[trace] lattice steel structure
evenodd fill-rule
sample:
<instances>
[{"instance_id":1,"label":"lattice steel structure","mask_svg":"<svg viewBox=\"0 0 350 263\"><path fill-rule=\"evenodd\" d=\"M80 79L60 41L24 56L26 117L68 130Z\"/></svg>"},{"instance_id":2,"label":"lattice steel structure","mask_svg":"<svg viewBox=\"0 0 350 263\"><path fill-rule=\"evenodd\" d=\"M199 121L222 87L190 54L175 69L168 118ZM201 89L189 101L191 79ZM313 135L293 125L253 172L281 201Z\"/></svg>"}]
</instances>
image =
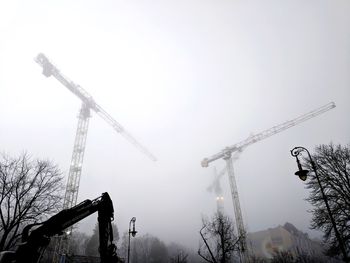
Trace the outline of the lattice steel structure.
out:
<instances>
[{"instance_id":1,"label":"lattice steel structure","mask_svg":"<svg viewBox=\"0 0 350 263\"><path fill-rule=\"evenodd\" d=\"M43 68L43 74L47 77L53 76L80 99L82 103L78 118L78 123L69 173L65 193L63 208L64 209L70 208L76 205L78 196L80 182L87 135L88 131L89 121L91 114L91 110L93 111L103 119L126 139L152 160L156 162L156 157L145 148L100 106L96 103L90 94L81 87L70 80L61 73L56 66L54 66L44 54L40 53L34 60ZM59 238L55 249L53 262L55 263L60 262L60 257L67 254L69 249L69 237L73 229L68 229L69 234Z\"/></svg>"},{"instance_id":2,"label":"lattice steel structure","mask_svg":"<svg viewBox=\"0 0 350 263\"><path fill-rule=\"evenodd\" d=\"M232 154L242 152L246 147L269 137L292 127L303 122L319 115L335 107L335 102L331 102L312 111L293 119L251 136L244 140L231 146L225 148L221 151L208 158L204 158L201 163L201 167L208 167L210 163L216 160L221 159L225 160L228 177L230 186L234 209L236 227L237 235L240 239L240 253L241 261L245 262L247 256L246 233L243 221L240 204L236 181L234 175Z\"/></svg>"}]
</instances>

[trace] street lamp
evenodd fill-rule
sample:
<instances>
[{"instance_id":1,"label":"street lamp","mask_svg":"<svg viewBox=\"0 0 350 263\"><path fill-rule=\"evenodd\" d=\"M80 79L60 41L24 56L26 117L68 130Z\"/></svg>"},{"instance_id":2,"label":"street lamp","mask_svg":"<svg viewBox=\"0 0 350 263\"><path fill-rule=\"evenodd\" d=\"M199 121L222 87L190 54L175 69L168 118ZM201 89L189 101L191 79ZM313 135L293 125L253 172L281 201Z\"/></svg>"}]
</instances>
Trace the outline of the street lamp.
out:
<instances>
[{"instance_id":1,"label":"street lamp","mask_svg":"<svg viewBox=\"0 0 350 263\"><path fill-rule=\"evenodd\" d=\"M326 206L328 214L330 219L337 239L344 258L344 262L349 262L349 259L347 255L344 243L338 230L332 213L329 206L327 197L325 193L324 189L322 185L318 174L317 171L315 163L312 158L309 152L306 148L300 146L294 148L290 151L292 156L296 158L297 163L298 167L298 171L294 173L304 182L307 178L309 171L305 169L303 169L299 159L298 156L302 151L306 151L310 160L311 166L313 170L320 188L321 194L322 194L322 198Z\"/></svg>"},{"instance_id":2,"label":"street lamp","mask_svg":"<svg viewBox=\"0 0 350 263\"><path fill-rule=\"evenodd\" d=\"M136 217L134 217L130 220L129 225L129 230L128 234L129 232L128 248L128 258L127 262L129 263L130 255L130 234L134 237L136 236L137 230L136 232L135 227ZM133 224L133 228L131 231L131 224Z\"/></svg>"}]
</instances>

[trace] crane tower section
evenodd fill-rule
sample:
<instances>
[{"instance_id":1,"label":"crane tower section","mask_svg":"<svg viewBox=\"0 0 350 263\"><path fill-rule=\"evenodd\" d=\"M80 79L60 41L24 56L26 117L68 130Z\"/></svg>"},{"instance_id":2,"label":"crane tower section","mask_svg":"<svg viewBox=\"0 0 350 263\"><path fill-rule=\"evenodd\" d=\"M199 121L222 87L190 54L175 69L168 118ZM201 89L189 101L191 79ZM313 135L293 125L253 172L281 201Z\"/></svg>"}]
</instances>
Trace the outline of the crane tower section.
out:
<instances>
[{"instance_id":1,"label":"crane tower section","mask_svg":"<svg viewBox=\"0 0 350 263\"><path fill-rule=\"evenodd\" d=\"M224 212L224 200L223 193L220 181L221 181L222 176L224 175L226 171L226 167L224 167L218 174L216 169L214 166L214 179L212 183L207 187L207 189L209 192L213 192L215 193L217 208L217 212L223 214Z\"/></svg>"},{"instance_id":2,"label":"crane tower section","mask_svg":"<svg viewBox=\"0 0 350 263\"><path fill-rule=\"evenodd\" d=\"M76 84L61 73L58 68L54 66L44 54L40 53L35 59L38 64L43 67L43 74L47 77L53 76L81 100L88 108L92 110L103 119L110 125L127 140L131 143L140 151L153 161L157 160L155 156L145 147L142 145L120 124L98 104L94 100L90 94L80 86Z\"/></svg>"},{"instance_id":3,"label":"crane tower section","mask_svg":"<svg viewBox=\"0 0 350 263\"><path fill-rule=\"evenodd\" d=\"M296 118L275 126L271 128L249 137L242 141L231 146L228 146L218 153L208 158L204 158L201 162L201 167L208 167L210 163L219 159L222 159L226 161L226 167L229 180L232 198L234 209L237 232L240 242L240 253L241 261L245 261L247 251L246 250L246 233L243 221L240 205L239 198L233 167L233 161L232 154L242 152L246 147L269 137L283 131L332 109L336 107L334 101L327 104L307 113Z\"/></svg>"},{"instance_id":4,"label":"crane tower section","mask_svg":"<svg viewBox=\"0 0 350 263\"><path fill-rule=\"evenodd\" d=\"M91 110L95 112L119 133L139 150L149 158L154 161L156 161L156 157L143 146L99 105L94 100L90 94L81 87L70 80L61 73L56 66L54 66L44 54L40 53L34 60L43 68L43 74L47 77L53 76L55 78L80 99L82 103L78 118L78 122L72 156L66 188L63 206L63 209L68 209L76 205L77 201L81 176L87 136L90 116L91 116ZM60 238L55 248L55 253L53 262L55 263L59 261L59 256L62 255L67 254L69 249L68 237L64 238Z\"/></svg>"},{"instance_id":5,"label":"crane tower section","mask_svg":"<svg viewBox=\"0 0 350 263\"><path fill-rule=\"evenodd\" d=\"M63 209L67 209L73 207L77 203L77 199L79 190L80 180L82 171L83 159L85 151L86 140L87 136L90 114L90 110L88 106L84 103L83 103L80 110L78 118L78 123L73 150L71 161L66 189L64 201L63 205Z\"/></svg>"}]
</instances>

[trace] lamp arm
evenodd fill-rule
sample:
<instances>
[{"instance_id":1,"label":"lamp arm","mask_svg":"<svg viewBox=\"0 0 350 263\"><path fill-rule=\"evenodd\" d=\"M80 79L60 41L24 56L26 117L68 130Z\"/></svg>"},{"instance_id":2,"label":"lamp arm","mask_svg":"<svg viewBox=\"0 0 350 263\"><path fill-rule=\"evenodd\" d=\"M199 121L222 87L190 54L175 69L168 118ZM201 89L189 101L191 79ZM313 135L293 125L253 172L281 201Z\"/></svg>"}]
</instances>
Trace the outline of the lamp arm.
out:
<instances>
[{"instance_id":1,"label":"lamp arm","mask_svg":"<svg viewBox=\"0 0 350 263\"><path fill-rule=\"evenodd\" d=\"M292 156L297 158L297 160L298 164L299 164L297 156L303 151L306 151L310 160L311 165L318 183L322 197L326 206L327 211L335 233L335 235L337 239L342 253L344 258L343 258L345 262L350 262L350 260L347 254L344 243L343 239L338 230L328 202L328 199L323 186L321 183L316 167L316 165L311 156L310 152L305 148L301 146L297 146L299 147L296 147L291 150L291 154Z\"/></svg>"}]
</instances>

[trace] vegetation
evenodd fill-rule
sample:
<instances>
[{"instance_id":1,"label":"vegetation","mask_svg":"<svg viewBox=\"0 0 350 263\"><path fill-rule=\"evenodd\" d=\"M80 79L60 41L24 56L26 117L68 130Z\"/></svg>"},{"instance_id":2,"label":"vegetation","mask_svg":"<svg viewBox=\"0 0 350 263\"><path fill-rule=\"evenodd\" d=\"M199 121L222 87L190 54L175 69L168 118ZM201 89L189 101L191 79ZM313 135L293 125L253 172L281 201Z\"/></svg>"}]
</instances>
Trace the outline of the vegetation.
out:
<instances>
[{"instance_id":1,"label":"vegetation","mask_svg":"<svg viewBox=\"0 0 350 263\"><path fill-rule=\"evenodd\" d=\"M332 143L328 145L321 145L316 147L315 152L312 156L316 166L320 181L325 191L327 197L331 212L333 216L338 230L345 245L348 254L350 254L350 151L349 146L333 145ZM312 214L312 228L321 230L324 234L324 241L329 244L328 255L340 255L341 251L338 241L335 235L333 227L323 199L321 193L319 185L313 172L309 158L305 158L304 163L307 169L311 171L309 180L307 182L307 188L311 190L309 197L306 199L313 205Z\"/></svg>"},{"instance_id":2,"label":"vegetation","mask_svg":"<svg viewBox=\"0 0 350 263\"><path fill-rule=\"evenodd\" d=\"M97 223L94 228L92 236L89 237L86 242L85 253L85 255L90 256L99 256L99 226ZM119 238L119 232L117 227L116 224L112 223L113 237L114 238L113 242L116 243L118 242Z\"/></svg>"},{"instance_id":3,"label":"vegetation","mask_svg":"<svg viewBox=\"0 0 350 263\"><path fill-rule=\"evenodd\" d=\"M199 248L198 253L205 261L215 263L227 263L232 261L234 257L234 252L238 250L238 239L234 233L234 225L231 219L227 216L221 213L216 213L210 220L206 219L203 219L203 227L201 231L203 239L204 244Z\"/></svg>"},{"instance_id":4,"label":"vegetation","mask_svg":"<svg viewBox=\"0 0 350 263\"><path fill-rule=\"evenodd\" d=\"M0 160L0 251L5 250L10 250L16 245L19 240L22 230L26 225L42 221L50 215L55 213L61 208L60 204L62 199L61 195L63 187L61 173L57 166L46 160L33 159L25 153L17 157L13 157L1 153Z\"/></svg>"},{"instance_id":5,"label":"vegetation","mask_svg":"<svg viewBox=\"0 0 350 263\"><path fill-rule=\"evenodd\" d=\"M18 242L23 228L27 225L39 222L58 212L61 207L63 185L61 173L56 165L46 160L33 159L25 153L16 157L11 157L5 154L0 155L0 251L13 249ZM239 262L238 253L238 239L235 235L233 221L227 216L221 213L216 213L211 219L203 218L201 233L203 240L196 255L185 247L174 243L166 244L158 238L149 234L139 235L131 239L130 263L177 263L200 262L225 263L235 261ZM320 181L325 191L331 211L348 253L350 253L350 147L330 144L317 146L312 157L315 162ZM313 205L312 214L312 228L322 230L324 234L324 240L328 245L328 254L336 257L332 258L306 254L295 255L287 251L278 251L270 260L252 256L247 261L251 263L276 262L294 263L311 262L338 262L336 256L341 256L341 251L323 198L309 158L304 158L303 163L304 167L310 171L309 178L306 182L306 187L311 190L307 200ZM72 255L83 255L93 257L99 257L98 247L99 242L97 223L91 236L78 232L73 232L70 245ZM117 252L122 258L127 259L128 233L124 232ZM52 241L42 262L50 262L54 246ZM117 226L113 223L114 240L116 244L120 238Z\"/></svg>"},{"instance_id":6,"label":"vegetation","mask_svg":"<svg viewBox=\"0 0 350 263\"><path fill-rule=\"evenodd\" d=\"M144 235L131 238L130 251L130 263L169 263L199 263L200 261L199 256L189 249L179 244L175 243L166 244L158 238L154 236L149 234ZM124 232L122 239L121 245L119 246L118 255L127 260L128 238L128 232Z\"/></svg>"},{"instance_id":7,"label":"vegetation","mask_svg":"<svg viewBox=\"0 0 350 263\"><path fill-rule=\"evenodd\" d=\"M270 261L266 261L264 262L277 263L341 263L342 261L335 259L330 258L325 256L321 257L322 256L311 255L303 253L295 255L291 253L288 251L278 251L280 252L276 252Z\"/></svg>"}]
</instances>

